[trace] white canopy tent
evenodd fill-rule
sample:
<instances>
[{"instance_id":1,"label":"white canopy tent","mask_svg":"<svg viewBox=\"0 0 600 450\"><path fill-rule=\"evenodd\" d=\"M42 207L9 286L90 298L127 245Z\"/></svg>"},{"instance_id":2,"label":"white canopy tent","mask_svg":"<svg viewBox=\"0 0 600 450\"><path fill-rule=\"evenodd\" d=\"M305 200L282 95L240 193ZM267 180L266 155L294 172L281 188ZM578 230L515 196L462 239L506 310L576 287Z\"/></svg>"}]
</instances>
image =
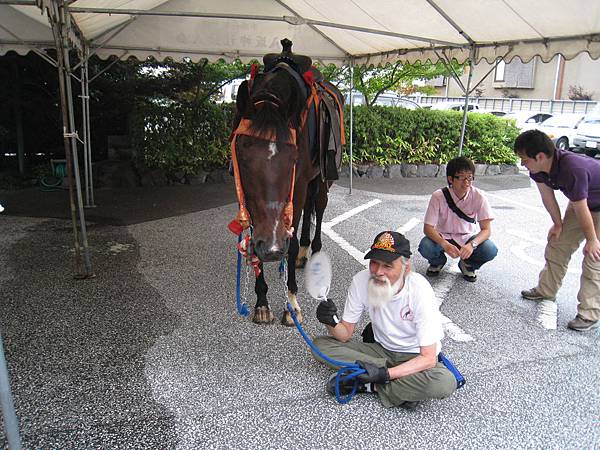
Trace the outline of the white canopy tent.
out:
<instances>
[{"instance_id":1,"label":"white canopy tent","mask_svg":"<svg viewBox=\"0 0 600 450\"><path fill-rule=\"evenodd\" d=\"M92 274L87 249L85 225L76 151L78 139L83 142L87 207L93 205L93 191L91 183L91 151L89 147L89 121L87 60L90 56L144 59L151 56L161 61L168 57L173 59L244 60L260 59L264 54L281 52L280 40L285 37L293 41L295 53L304 54L324 64L349 65L378 65L400 60L407 62L437 60L476 63L482 60L493 63L503 58L506 62L517 56L526 62L537 55L546 63L558 53L568 60L585 51L594 59L600 58L600 2L593 0L385 0L59 0L0 0L0 56L11 50L23 54L33 50L58 67L60 75L66 155L71 154L85 260L85 274ZM75 130L70 79L74 76L68 56L69 49L75 49L78 53L84 118L82 130ZM55 60L43 51L48 48L60 49ZM465 90L465 104L471 89L469 77ZM465 113L462 134L466 123Z\"/></svg>"}]
</instances>

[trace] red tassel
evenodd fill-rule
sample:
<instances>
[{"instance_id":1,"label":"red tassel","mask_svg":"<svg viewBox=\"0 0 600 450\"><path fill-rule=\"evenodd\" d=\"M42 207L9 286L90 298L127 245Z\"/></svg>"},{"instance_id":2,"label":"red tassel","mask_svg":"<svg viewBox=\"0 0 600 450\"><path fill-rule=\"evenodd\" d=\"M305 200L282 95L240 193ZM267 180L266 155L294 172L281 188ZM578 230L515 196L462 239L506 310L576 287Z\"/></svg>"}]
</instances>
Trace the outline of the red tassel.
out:
<instances>
[{"instance_id":1,"label":"red tassel","mask_svg":"<svg viewBox=\"0 0 600 450\"><path fill-rule=\"evenodd\" d=\"M258 72L258 65L255 63L251 65L250 78L252 80L255 78Z\"/></svg>"},{"instance_id":2,"label":"red tassel","mask_svg":"<svg viewBox=\"0 0 600 450\"><path fill-rule=\"evenodd\" d=\"M314 84L314 76L313 72L309 69L309 70L303 73L303 78L305 81L309 86Z\"/></svg>"},{"instance_id":3,"label":"red tassel","mask_svg":"<svg viewBox=\"0 0 600 450\"><path fill-rule=\"evenodd\" d=\"M232 220L228 225L228 229L234 234L237 236L238 235L242 233L243 229L242 225L238 222L236 220Z\"/></svg>"}]
</instances>

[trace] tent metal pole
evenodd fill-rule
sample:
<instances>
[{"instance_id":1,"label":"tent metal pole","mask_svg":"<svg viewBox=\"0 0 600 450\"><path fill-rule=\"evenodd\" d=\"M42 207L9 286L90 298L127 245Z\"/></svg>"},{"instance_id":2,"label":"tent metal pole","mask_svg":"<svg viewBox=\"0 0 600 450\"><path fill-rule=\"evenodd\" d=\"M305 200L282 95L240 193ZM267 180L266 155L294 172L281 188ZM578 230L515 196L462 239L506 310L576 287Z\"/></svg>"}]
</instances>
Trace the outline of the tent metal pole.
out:
<instances>
[{"instance_id":1,"label":"tent metal pole","mask_svg":"<svg viewBox=\"0 0 600 450\"><path fill-rule=\"evenodd\" d=\"M350 97L350 127L349 136L350 144L349 151L350 155L349 160L349 194L352 195L353 171L353 87L353 77L354 73L353 58L350 61Z\"/></svg>"},{"instance_id":2,"label":"tent metal pole","mask_svg":"<svg viewBox=\"0 0 600 450\"><path fill-rule=\"evenodd\" d=\"M8 448L11 450L22 450L18 426L18 421L14 407L13 397L11 393L8 369L3 348L2 336L0 331L0 402L6 436L8 443Z\"/></svg>"},{"instance_id":3,"label":"tent metal pole","mask_svg":"<svg viewBox=\"0 0 600 450\"><path fill-rule=\"evenodd\" d=\"M86 129L87 131L86 139L88 151L88 158L89 162L88 166L89 172L90 200L90 203L88 203L87 207L95 207L94 190L92 163L91 136L90 107L90 103L89 86L90 82L89 77L89 66L88 62L90 58L86 57L85 68L85 75L86 79L85 88L86 103L85 110L85 115L84 117L87 123ZM86 46L86 54L90 51Z\"/></svg>"},{"instance_id":4,"label":"tent metal pole","mask_svg":"<svg viewBox=\"0 0 600 450\"><path fill-rule=\"evenodd\" d=\"M469 91L472 78L473 70L473 61L475 57L475 48L476 47L472 46L470 51L469 60L469 71L465 93L465 99L462 124L458 155L462 157L462 151L464 143L464 139L466 127L468 110L468 104L470 91Z\"/></svg>"},{"instance_id":5,"label":"tent metal pole","mask_svg":"<svg viewBox=\"0 0 600 450\"><path fill-rule=\"evenodd\" d=\"M88 149L87 132L86 107L86 99L85 86L87 81L85 71L85 61L81 66L81 78L80 78L82 110L82 128L83 134L82 138L84 153L83 151L84 159L84 174L85 194L86 200L85 207L89 206L90 202L89 182L88 175L89 173L88 168L87 147ZM81 56L84 58L86 56Z\"/></svg>"},{"instance_id":6,"label":"tent metal pole","mask_svg":"<svg viewBox=\"0 0 600 450\"><path fill-rule=\"evenodd\" d=\"M67 30L70 25L70 15L66 9L66 6L63 5L60 12L62 16L59 23L61 28L62 41L63 62L65 77L66 102L69 132L65 135L71 139L71 147L73 162L73 172L75 176L75 181L77 198L77 206L79 217L80 230L82 239L84 271L81 275L84 279L93 276L89 247L87 237L87 231L84 212L81 188L81 179L79 170L76 127L75 128L74 114L70 64L69 53L69 45L67 35ZM66 29L62 28L66 25Z\"/></svg>"}]
</instances>

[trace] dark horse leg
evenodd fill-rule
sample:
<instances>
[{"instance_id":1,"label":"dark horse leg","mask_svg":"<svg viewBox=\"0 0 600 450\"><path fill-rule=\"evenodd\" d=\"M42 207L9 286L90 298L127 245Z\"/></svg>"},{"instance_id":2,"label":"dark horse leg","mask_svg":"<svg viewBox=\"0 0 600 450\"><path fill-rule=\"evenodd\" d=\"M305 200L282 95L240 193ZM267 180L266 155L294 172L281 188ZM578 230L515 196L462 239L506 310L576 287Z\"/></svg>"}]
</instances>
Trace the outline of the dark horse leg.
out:
<instances>
[{"instance_id":1,"label":"dark horse leg","mask_svg":"<svg viewBox=\"0 0 600 450\"><path fill-rule=\"evenodd\" d=\"M267 287L264 277L263 265L261 261L260 266L260 273L255 282L255 292L257 296L257 300L252 317L252 322L260 324L269 324L274 321L274 317L269 307L267 297L268 285Z\"/></svg>"},{"instance_id":2,"label":"dark horse leg","mask_svg":"<svg viewBox=\"0 0 600 450\"><path fill-rule=\"evenodd\" d=\"M295 262L297 268L304 268L308 258L308 248L311 242L311 218L312 214L315 209L316 198L318 194L320 181L317 177L309 183L302 216L302 223L299 252Z\"/></svg>"},{"instance_id":3,"label":"dark horse leg","mask_svg":"<svg viewBox=\"0 0 600 450\"><path fill-rule=\"evenodd\" d=\"M332 181L322 181L318 178L318 191L315 196L315 208L316 223L314 236L311 245L311 253L316 253L320 251L322 247L321 233L321 229L323 217L328 201L328 189L331 185Z\"/></svg>"}]
</instances>

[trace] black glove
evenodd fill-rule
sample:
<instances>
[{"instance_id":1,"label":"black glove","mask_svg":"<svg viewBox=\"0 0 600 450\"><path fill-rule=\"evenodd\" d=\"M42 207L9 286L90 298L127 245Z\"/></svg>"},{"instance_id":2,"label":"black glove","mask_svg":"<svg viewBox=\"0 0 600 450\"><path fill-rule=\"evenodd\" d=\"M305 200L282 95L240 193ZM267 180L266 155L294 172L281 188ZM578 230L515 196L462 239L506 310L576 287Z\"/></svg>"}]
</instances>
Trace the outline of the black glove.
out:
<instances>
[{"instance_id":1,"label":"black glove","mask_svg":"<svg viewBox=\"0 0 600 450\"><path fill-rule=\"evenodd\" d=\"M368 382L378 384L386 384L390 381L389 374L387 367L381 367L369 362L356 360L356 363L362 368L366 370L366 372L358 376L358 379L362 382L366 383Z\"/></svg>"},{"instance_id":2,"label":"black glove","mask_svg":"<svg viewBox=\"0 0 600 450\"><path fill-rule=\"evenodd\" d=\"M337 314L337 308L333 301L329 299L320 302L317 308L316 315L318 320L322 323L330 326L335 327L339 321Z\"/></svg>"}]
</instances>

